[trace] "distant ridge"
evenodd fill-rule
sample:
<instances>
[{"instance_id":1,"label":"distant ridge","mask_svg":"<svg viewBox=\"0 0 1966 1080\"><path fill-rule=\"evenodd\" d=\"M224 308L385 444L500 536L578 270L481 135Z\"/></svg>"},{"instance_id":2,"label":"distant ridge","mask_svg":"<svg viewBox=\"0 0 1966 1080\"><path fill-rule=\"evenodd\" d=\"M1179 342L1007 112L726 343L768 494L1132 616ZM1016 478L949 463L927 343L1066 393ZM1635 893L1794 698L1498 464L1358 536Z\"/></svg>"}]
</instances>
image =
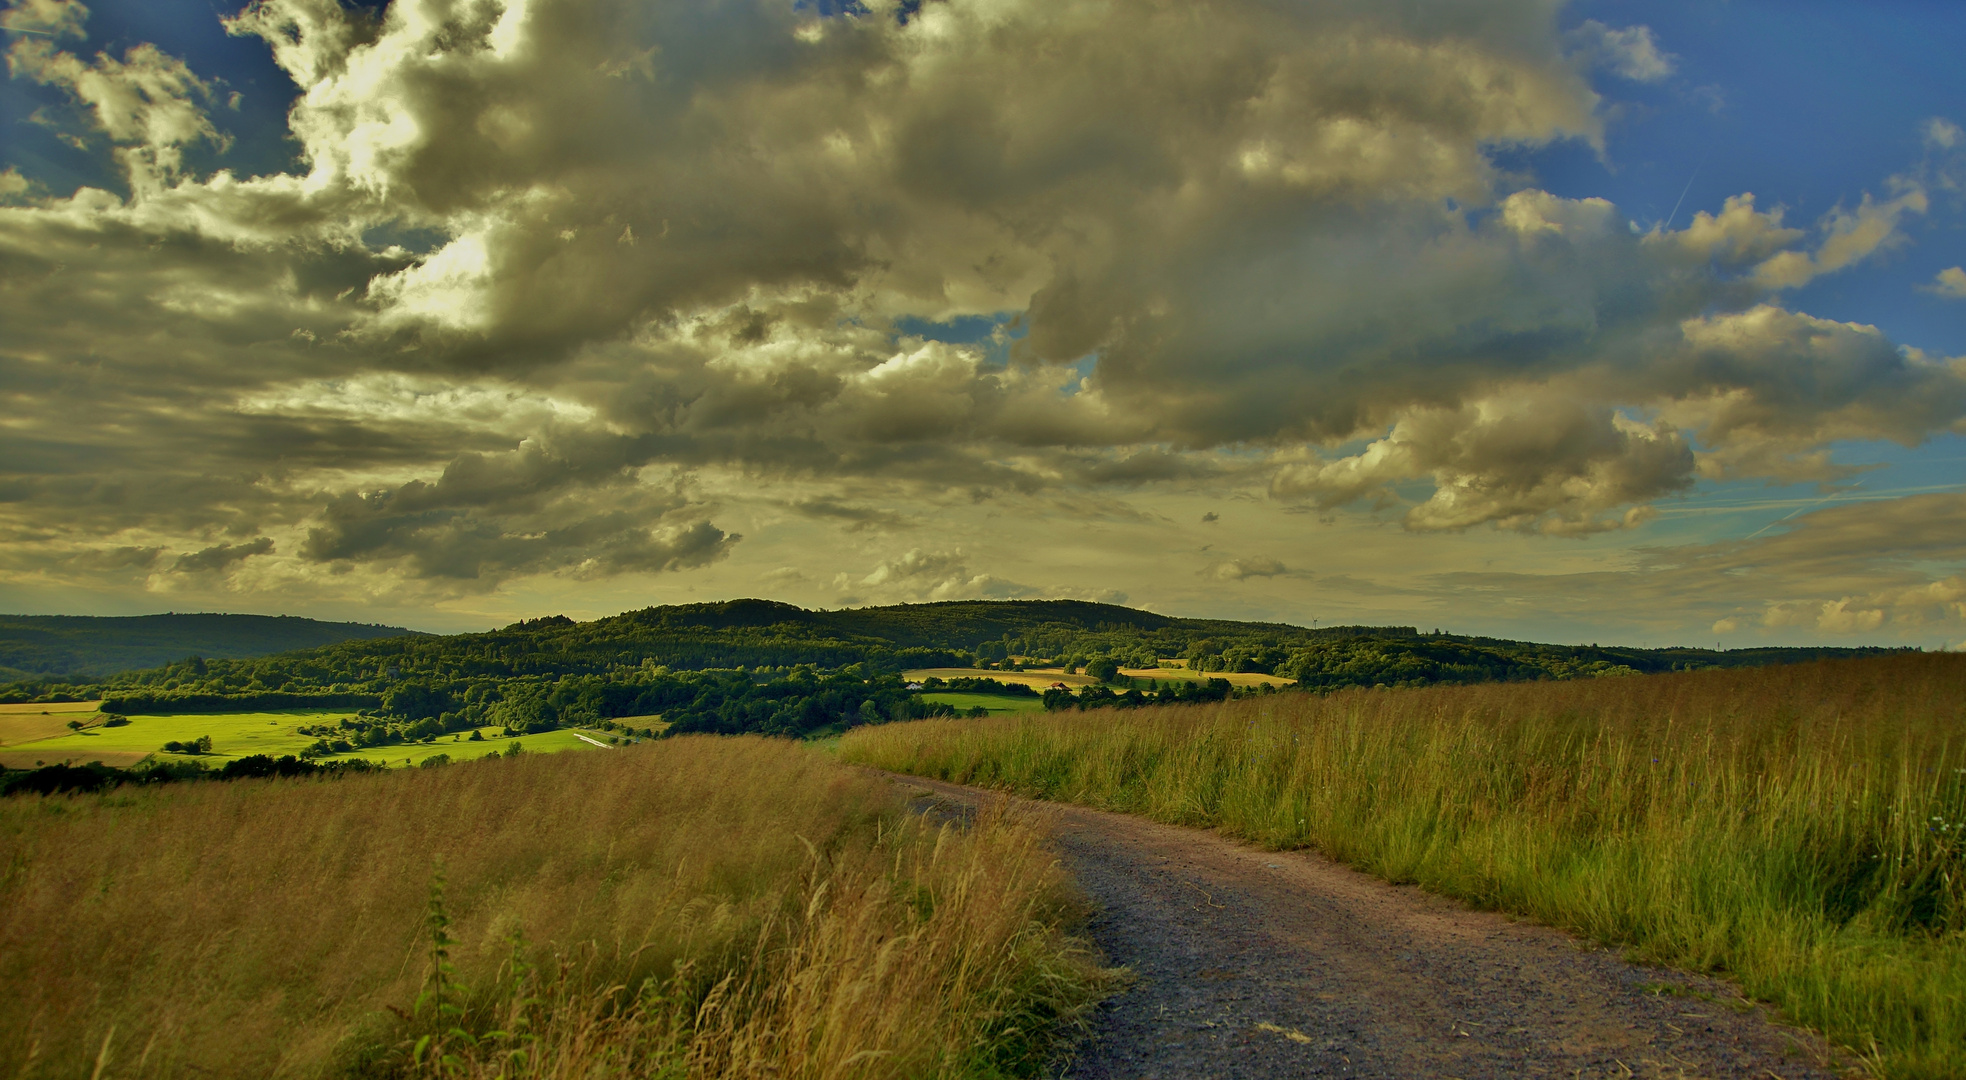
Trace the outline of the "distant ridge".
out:
<instances>
[{"instance_id":1,"label":"distant ridge","mask_svg":"<svg viewBox=\"0 0 1966 1080\"><path fill-rule=\"evenodd\" d=\"M0 680L90 678L156 667L194 655L210 658L246 659L349 641L424 635L404 628L371 624L326 622L299 617L205 613L187 614L171 613L125 617L0 615Z\"/></svg>"},{"instance_id":2,"label":"distant ridge","mask_svg":"<svg viewBox=\"0 0 1966 1080\"><path fill-rule=\"evenodd\" d=\"M26 662L42 670L0 687L0 698L11 701L54 700L54 695L96 695L122 703L122 710L291 708L295 695L383 703L398 698L472 704L540 696L557 710L569 702L657 686L694 695L702 687L669 673L717 673L701 685L778 679L799 686L823 672L858 680L920 669L1020 666L1036 660L1078 668L1100 663L1152 673L1162 660L1176 660L1191 673L1268 674L1312 690L1580 678L1811 661L1898 651L1876 648L1657 649L1544 644L1419 631L1411 626L1304 627L1290 624L1182 618L1111 605L1069 600L960 601L819 611L759 598L639 609L582 623L561 614L529 619L487 632L440 636L383 627L257 616L173 615L118 619L0 617L0 660L6 660L11 625L16 671ZM718 714L731 730L766 730L765 720ZM678 703L651 700L644 711L660 712ZM23 627L39 636L23 646Z\"/></svg>"}]
</instances>

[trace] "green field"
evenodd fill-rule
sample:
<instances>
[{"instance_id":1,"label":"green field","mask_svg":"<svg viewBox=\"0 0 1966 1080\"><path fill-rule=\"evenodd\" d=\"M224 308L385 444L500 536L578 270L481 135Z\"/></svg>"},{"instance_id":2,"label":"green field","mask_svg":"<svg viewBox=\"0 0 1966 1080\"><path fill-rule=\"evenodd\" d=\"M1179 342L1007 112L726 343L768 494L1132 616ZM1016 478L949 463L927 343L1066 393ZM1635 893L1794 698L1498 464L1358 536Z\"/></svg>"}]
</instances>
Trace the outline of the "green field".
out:
<instances>
[{"instance_id":1,"label":"green field","mask_svg":"<svg viewBox=\"0 0 1966 1080\"><path fill-rule=\"evenodd\" d=\"M108 764L128 764L149 753L160 753L165 742L194 740L208 734L213 740L213 752L198 758L215 767L236 759L257 754L273 756L296 755L316 741L316 736L298 734L298 727L335 723L355 715L351 710L293 710L285 711L215 714L142 715L130 717L127 726L92 727L87 730L7 747L10 765L30 768L34 761L83 763L100 760ZM324 762L359 758L395 766L414 764L441 753L458 762L506 751L515 740L529 753L594 748L570 730L558 730L505 739L490 727L479 729L484 741L471 741L469 732L438 736L434 741L373 747L318 759Z\"/></svg>"},{"instance_id":2,"label":"green field","mask_svg":"<svg viewBox=\"0 0 1966 1080\"><path fill-rule=\"evenodd\" d=\"M986 708L993 715L1026 712L1042 712L1044 707L1041 698L1032 697L960 692L941 692L937 693L924 693L920 696L924 702L947 704L962 712L978 706Z\"/></svg>"}]
</instances>

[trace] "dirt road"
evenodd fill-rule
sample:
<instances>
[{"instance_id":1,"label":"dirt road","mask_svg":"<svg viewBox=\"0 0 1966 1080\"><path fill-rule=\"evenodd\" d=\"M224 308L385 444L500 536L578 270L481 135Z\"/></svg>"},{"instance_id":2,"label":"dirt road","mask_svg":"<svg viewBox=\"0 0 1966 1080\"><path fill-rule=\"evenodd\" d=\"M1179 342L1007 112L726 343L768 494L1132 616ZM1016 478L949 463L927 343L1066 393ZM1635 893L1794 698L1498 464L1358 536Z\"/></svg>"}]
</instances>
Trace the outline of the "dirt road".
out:
<instances>
[{"instance_id":1,"label":"dirt road","mask_svg":"<svg viewBox=\"0 0 1966 1080\"><path fill-rule=\"evenodd\" d=\"M1134 970L1133 986L1106 1004L1061 1075L1078 1080L1329 1077L1505 1079L1524 1077L1683 1077L1800 1080L1849 1075L1827 1064L1819 1041L1776 1024L1721 982L1632 965L1556 930L1480 913L1412 888L1392 886L1311 853L1265 853L1212 834L1068 806L1055 806L1057 844L1067 864L1099 909L1089 931L1111 961ZM895 777L948 805L972 807L989 793L910 777Z\"/></svg>"}]
</instances>

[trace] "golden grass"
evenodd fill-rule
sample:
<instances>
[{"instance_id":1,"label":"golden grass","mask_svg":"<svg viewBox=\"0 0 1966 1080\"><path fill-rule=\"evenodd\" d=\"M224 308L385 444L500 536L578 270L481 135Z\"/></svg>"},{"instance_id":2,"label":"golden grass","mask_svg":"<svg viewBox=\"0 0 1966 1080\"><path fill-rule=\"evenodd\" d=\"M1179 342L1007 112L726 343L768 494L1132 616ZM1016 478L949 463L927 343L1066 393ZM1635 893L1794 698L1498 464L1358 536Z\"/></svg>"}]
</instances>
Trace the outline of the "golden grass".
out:
<instances>
[{"instance_id":1,"label":"golden grass","mask_svg":"<svg viewBox=\"0 0 1966 1080\"><path fill-rule=\"evenodd\" d=\"M1966 656L1906 655L1773 668L1565 682L1272 696L1210 706L923 722L849 731L839 745L844 760L1208 827L1272 847L1311 846L1374 873L1569 928L1659 962L1734 975L1747 990L1864 1055L1881 1075L1903 1078L1966 1076Z\"/></svg>"},{"instance_id":2,"label":"golden grass","mask_svg":"<svg viewBox=\"0 0 1966 1080\"><path fill-rule=\"evenodd\" d=\"M0 749L0 766L20 770L31 770L45 765L64 764L80 765L98 763L114 767L130 767L153 755L145 752L112 750L102 751L51 753L44 749Z\"/></svg>"},{"instance_id":3,"label":"golden grass","mask_svg":"<svg viewBox=\"0 0 1966 1080\"><path fill-rule=\"evenodd\" d=\"M100 702L80 702L76 703L39 703L0 705L0 745L14 745L69 733L68 723L72 721L92 722L96 717Z\"/></svg>"},{"instance_id":4,"label":"golden grass","mask_svg":"<svg viewBox=\"0 0 1966 1080\"><path fill-rule=\"evenodd\" d=\"M72 712L86 712L93 713L99 710L101 702L99 700L84 702L41 702L0 704L0 717L23 714L37 715L41 713Z\"/></svg>"},{"instance_id":5,"label":"golden grass","mask_svg":"<svg viewBox=\"0 0 1966 1080\"><path fill-rule=\"evenodd\" d=\"M793 743L689 738L602 753L530 756L328 781L208 783L86 797L14 798L0 811L0 1060L11 1077L83 1077L404 1075L842 1077L964 1076L1029 1071L1042 1058L1051 1026L1096 998L1102 974L1060 928L1076 913L1068 887L1028 821L996 816L965 832L936 828L904 812L894 788ZM445 883L432 923L431 888L439 866ZM447 938L439 981L433 931Z\"/></svg>"}]
</instances>

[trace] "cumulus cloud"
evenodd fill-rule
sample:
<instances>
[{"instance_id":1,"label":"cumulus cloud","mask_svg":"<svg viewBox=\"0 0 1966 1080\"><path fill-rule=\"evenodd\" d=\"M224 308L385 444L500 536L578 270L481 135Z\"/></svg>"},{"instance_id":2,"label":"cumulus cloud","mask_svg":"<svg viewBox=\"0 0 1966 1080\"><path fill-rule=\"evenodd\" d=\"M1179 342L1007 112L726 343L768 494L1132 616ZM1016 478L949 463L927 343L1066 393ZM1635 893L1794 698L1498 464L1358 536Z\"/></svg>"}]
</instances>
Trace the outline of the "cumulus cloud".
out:
<instances>
[{"instance_id":1,"label":"cumulus cloud","mask_svg":"<svg viewBox=\"0 0 1966 1080\"><path fill-rule=\"evenodd\" d=\"M180 172L183 145L202 140L224 143L200 103L213 98L213 85L195 75L183 61L145 43L129 47L120 61L102 52L89 62L57 48L51 39L26 35L16 40L7 52L9 74L62 88L89 109L94 125L118 145L117 154L133 184L155 187ZM20 29L33 22L50 23L58 27L50 36L79 31L87 10L79 4L61 5L39 3L7 11L8 16L22 15Z\"/></svg>"},{"instance_id":2,"label":"cumulus cloud","mask_svg":"<svg viewBox=\"0 0 1966 1080\"><path fill-rule=\"evenodd\" d=\"M263 42L300 90L288 117L302 163L293 173L192 175L184 149L219 139L207 113L218 85L150 45L88 58L61 48L87 15L74 0L24 0L9 70L70 93L89 134L119 146L129 195L86 188L58 198L0 179L0 365L15 420L0 433L6 574L131 574L82 552L202 552L267 537L269 549L210 569L365 595L473 593L539 574L581 578L703 570L739 549L734 498L853 544L932 521L936 503L1006 501L1087 522L1153 517L1121 494L1248 483L1289 504L1391 508L1415 532L1487 527L1577 537L1632 526L1701 477L1836 478L1831 441L1929 438L1966 416L1959 364L1910 351L1875 328L1818 320L1779 306L1788 289L1891 250L1949 181L1956 126L1926 124L1927 161L1813 224L1742 192L1680 230L1637 232L1617 205L1524 188L1490 161L1496 146L1601 145L1604 111L1582 65L1643 81L1670 76L1673 62L1646 27L1558 29L1547 3L1404 7L1358 2L1191 11L1120 0L977 0L829 15L781 0L723 4L397 0L379 14L328 0L256 0L226 25ZM834 580L837 594L905 599L1061 594L978 571L943 540ZM994 319L994 334L951 343L921 329ZM1247 579L1269 562L1219 563Z\"/></svg>"},{"instance_id":3,"label":"cumulus cloud","mask_svg":"<svg viewBox=\"0 0 1966 1080\"><path fill-rule=\"evenodd\" d=\"M1755 268L1755 281L1771 290L1791 289L1908 242L1900 226L1905 217L1925 214L1930 201L1923 187L1913 186L1893 199L1878 201L1866 192L1856 209L1834 209L1822 222L1823 241L1814 253L1791 249L1771 256Z\"/></svg>"},{"instance_id":4,"label":"cumulus cloud","mask_svg":"<svg viewBox=\"0 0 1966 1080\"><path fill-rule=\"evenodd\" d=\"M1324 509L1367 497L1386 503L1396 501L1393 484L1424 475L1434 481L1431 496L1406 512L1405 526L1418 530L1452 530L1487 523L1524 531L1578 536L1632 524L1637 514L1615 511L1691 486L1695 463L1691 446L1671 425L1638 421L1609 408L1585 406L1554 392L1524 392L1448 408L1417 410L1400 419L1390 434L1350 457L1279 468L1270 486L1273 496L1310 499Z\"/></svg>"},{"instance_id":5,"label":"cumulus cloud","mask_svg":"<svg viewBox=\"0 0 1966 1080\"><path fill-rule=\"evenodd\" d=\"M1586 64L1605 69L1622 78L1642 82L1660 81L1676 71L1675 57L1660 49L1651 28L1641 25L1616 30L1593 18L1566 34L1567 41Z\"/></svg>"},{"instance_id":6,"label":"cumulus cloud","mask_svg":"<svg viewBox=\"0 0 1966 1080\"><path fill-rule=\"evenodd\" d=\"M1218 561L1210 565L1201 572L1204 577L1222 581L1241 581L1253 578L1269 578L1290 573L1289 569L1280 561L1264 557L1248 557Z\"/></svg>"},{"instance_id":7,"label":"cumulus cloud","mask_svg":"<svg viewBox=\"0 0 1966 1080\"><path fill-rule=\"evenodd\" d=\"M1931 284L1924 286L1924 290L1948 299L1966 299L1966 269L1957 266L1940 270Z\"/></svg>"},{"instance_id":8,"label":"cumulus cloud","mask_svg":"<svg viewBox=\"0 0 1966 1080\"><path fill-rule=\"evenodd\" d=\"M84 27L89 13L88 8L77 0L11 0L7 10L0 12L0 27L19 33L43 35L58 38L84 36Z\"/></svg>"},{"instance_id":9,"label":"cumulus cloud","mask_svg":"<svg viewBox=\"0 0 1966 1080\"><path fill-rule=\"evenodd\" d=\"M843 573L836 577L835 588L843 592L850 590L887 600L940 601L982 599L1000 600L1029 597L1038 594L1039 590L988 574L971 573L961 551L928 551L913 548L901 555L882 561L868 574L855 580ZM842 598L842 603L857 603L860 596Z\"/></svg>"},{"instance_id":10,"label":"cumulus cloud","mask_svg":"<svg viewBox=\"0 0 1966 1080\"><path fill-rule=\"evenodd\" d=\"M1743 312L1690 319L1680 325L1678 346L1649 376L1673 394L1660 413L1671 423L1696 431L1713 447L1702 459L1702 470L1712 475L1763 476L1789 480L1837 478L1819 451L1833 441L1847 439L1892 440L1911 445L1958 422L1966 410L1966 373L1958 364L1939 361L1894 344L1874 327L1819 319L1764 305Z\"/></svg>"}]
</instances>

